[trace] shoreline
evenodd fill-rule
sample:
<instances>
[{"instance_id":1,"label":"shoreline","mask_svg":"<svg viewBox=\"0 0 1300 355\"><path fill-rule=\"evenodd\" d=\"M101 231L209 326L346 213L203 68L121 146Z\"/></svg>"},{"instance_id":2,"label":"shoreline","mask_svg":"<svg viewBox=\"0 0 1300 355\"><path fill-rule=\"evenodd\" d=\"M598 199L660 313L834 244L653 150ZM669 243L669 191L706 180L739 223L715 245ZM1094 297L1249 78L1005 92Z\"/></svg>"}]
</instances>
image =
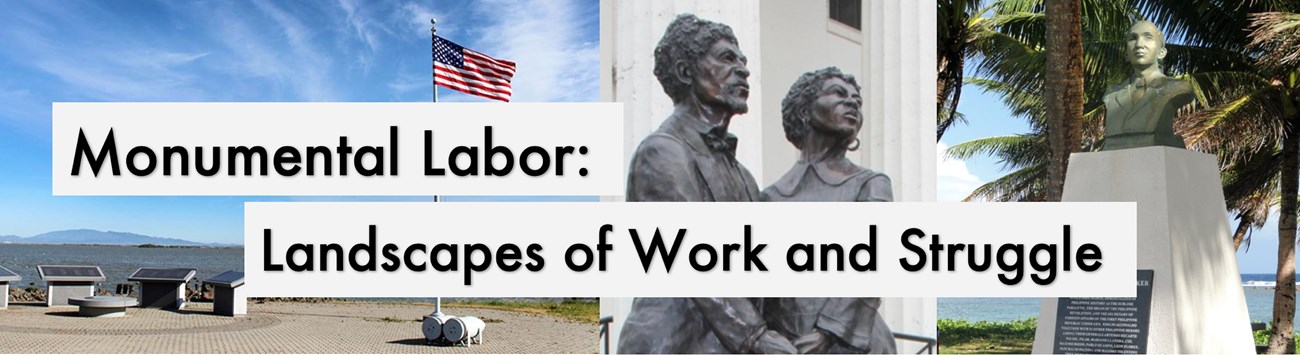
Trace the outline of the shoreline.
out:
<instances>
[{"instance_id":1,"label":"shoreline","mask_svg":"<svg viewBox=\"0 0 1300 355\"><path fill-rule=\"evenodd\" d=\"M105 247L119 247L142 248L179 249L244 249L244 245L164 245L147 243L143 244L108 244L64 243L21 243L5 242L0 245L13 246L82 246Z\"/></svg>"},{"instance_id":2,"label":"shoreline","mask_svg":"<svg viewBox=\"0 0 1300 355\"><path fill-rule=\"evenodd\" d=\"M938 344L938 353L945 354L974 353L1001 354L1031 354L1037 327L1037 316L1023 319L1008 321L972 321L964 319L938 319L936 323ZM1255 345L1267 344L1269 329L1254 331ZM1295 334L1300 339L1300 331Z\"/></svg>"}]
</instances>

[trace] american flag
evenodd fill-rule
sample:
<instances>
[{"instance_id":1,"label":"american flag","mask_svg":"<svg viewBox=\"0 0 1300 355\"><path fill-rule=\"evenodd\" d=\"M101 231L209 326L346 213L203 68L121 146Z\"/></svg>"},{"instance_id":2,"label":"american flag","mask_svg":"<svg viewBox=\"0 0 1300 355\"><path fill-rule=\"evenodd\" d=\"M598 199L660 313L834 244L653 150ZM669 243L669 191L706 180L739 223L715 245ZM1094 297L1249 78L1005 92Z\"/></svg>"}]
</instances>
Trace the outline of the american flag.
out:
<instances>
[{"instance_id":1,"label":"american flag","mask_svg":"<svg viewBox=\"0 0 1300 355\"><path fill-rule=\"evenodd\" d=\"M515 62L497 59L463 47L435 35L433 39L434 84L472 95L509 102L512 92L511 79L515 72Z\"/></svg>"}]
</instances>

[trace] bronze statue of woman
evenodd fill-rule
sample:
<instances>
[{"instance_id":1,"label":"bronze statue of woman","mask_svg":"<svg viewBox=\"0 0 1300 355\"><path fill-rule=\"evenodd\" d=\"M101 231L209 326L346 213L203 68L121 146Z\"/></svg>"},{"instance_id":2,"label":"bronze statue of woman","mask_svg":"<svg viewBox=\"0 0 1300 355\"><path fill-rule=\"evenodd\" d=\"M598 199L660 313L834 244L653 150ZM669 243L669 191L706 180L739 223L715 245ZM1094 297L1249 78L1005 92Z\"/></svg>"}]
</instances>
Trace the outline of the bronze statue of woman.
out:
<instances>
[{"instance_id":1,"label":"bronze statue of woman","mask_svg":"<svg viewBox=\"0 0 1300 355\"><path fill-rule=\"evenodd\" d=\"M846 151L855 150L860 143L856 137L862 126L862 100L859 87L854 77L831 67L804 74L797 79L782 102L782 118L787 139L800 151L799 161L782 178L760 194L763 201L892 201L892 188L888 176L857 166L845 157ZM763 314L769 328L791 339L800 353L898 353L891 330L878 313L881 302L880 298L769 298L762 301Z\"/></svg>"},{"instance_id":2,"label":"bronze statue of woman","mask_svg":"<svg viewBox=\"0 0 1300 355\"><path fill-rule=\"evenodd\" d=\"M841 72L838 68L831 67L804 74L795 82L782 102L782 120L786 137L800 152L798 161L784 176L761 192L761 201L858 201L873 202L892 201L892 185L888 176L856 165L845 157L847 151L857 149L860 144L857 135L863 124L861 111L862 103L860 88L853 76Z\"/></svg>"}]
</instances>

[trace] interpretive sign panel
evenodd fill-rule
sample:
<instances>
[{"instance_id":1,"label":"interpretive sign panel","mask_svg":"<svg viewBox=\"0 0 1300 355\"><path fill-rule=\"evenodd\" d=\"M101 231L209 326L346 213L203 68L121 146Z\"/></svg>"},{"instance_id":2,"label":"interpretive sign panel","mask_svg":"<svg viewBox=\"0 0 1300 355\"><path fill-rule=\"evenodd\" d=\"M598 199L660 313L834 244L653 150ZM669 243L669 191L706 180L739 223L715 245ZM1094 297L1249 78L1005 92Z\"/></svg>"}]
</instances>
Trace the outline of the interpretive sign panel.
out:
<instances>
[{"instance_id":1,"label":"interpretive sign panel","mask_svg":"<svg viewBox=\"0 0 1300 355\"><path fill-rule=\"evenodd\" d=\"M1154 276L1154 270L1137 270L1137 298L1061 298L1057 306L1056 329L1053 348L1053 353L1146 353L1147 338L1151 306L1152 283Z\"/></svg>"}]
</instances>

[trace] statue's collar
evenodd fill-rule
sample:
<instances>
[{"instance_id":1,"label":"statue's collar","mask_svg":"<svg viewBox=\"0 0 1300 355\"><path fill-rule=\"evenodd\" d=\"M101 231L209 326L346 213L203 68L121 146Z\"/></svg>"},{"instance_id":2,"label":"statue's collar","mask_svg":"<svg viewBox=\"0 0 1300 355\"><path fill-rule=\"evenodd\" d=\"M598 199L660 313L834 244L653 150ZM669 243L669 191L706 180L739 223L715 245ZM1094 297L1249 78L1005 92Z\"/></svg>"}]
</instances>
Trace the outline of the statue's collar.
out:
<instances>
[{"instance_id":1,"label":"statue's collar","mask_svg":"<svg viewBox=\"0 0 1300 355\"><path fill-rule=\"evenodd\" d=\"M849 174L844 174L833 170L830 166L831 162L823 162L810 163L803 161L796 162L794 166L773 185L776 191L781 195L787 197L792 196L796 191L801 181L806 174L808 170L812 170L817 178L824 183L831 186L838 186L842 185L846 182L864 174L873 174L874 172L853 164L846 159L842 163L847 163L854 167L854 171Z\"/></svg>"},{"instance_id":2,"label":"statue's collar","mask_svg":"<svg viewBox=\"0 0 1300 355\"><path fill-rule=\"evenodd\" d=\"M1129 79L1129 84L1135 88L1148 88L1146 89L1160 88L1168 78L1168 77L1162 74L1153 76L1151 79L1146 79L1140 75L1136 75L1130 78Z\"/></svg>"}]
</instances>

